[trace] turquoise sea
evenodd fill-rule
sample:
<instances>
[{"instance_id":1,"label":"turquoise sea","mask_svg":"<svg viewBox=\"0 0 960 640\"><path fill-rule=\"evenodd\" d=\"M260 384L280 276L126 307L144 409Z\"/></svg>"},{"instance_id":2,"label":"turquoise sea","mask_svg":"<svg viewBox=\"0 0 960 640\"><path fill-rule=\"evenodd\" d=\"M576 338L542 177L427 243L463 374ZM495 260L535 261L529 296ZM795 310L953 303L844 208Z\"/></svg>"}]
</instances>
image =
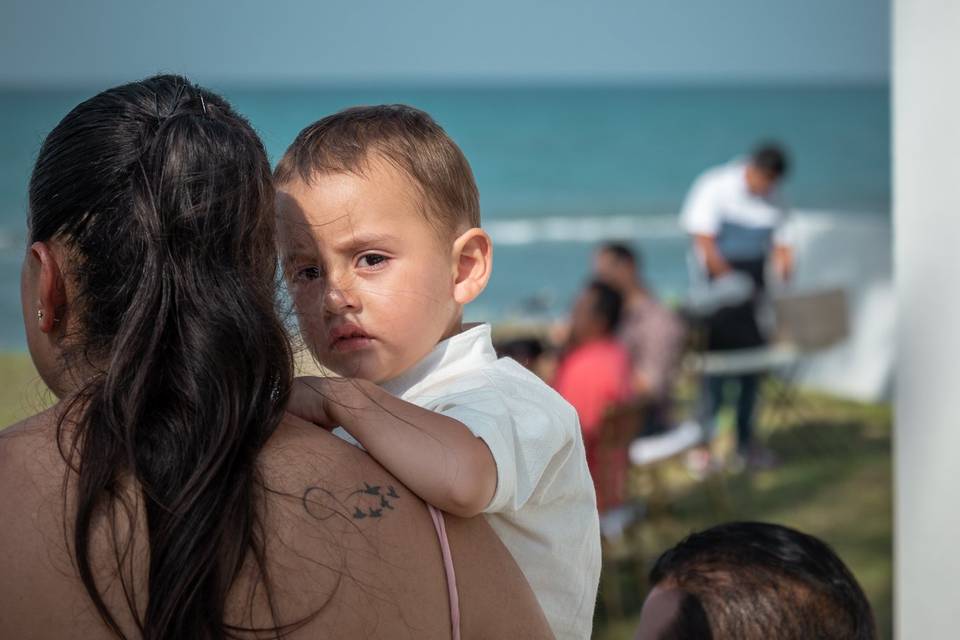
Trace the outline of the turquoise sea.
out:
<instances>
[{"instance_id":1,"label":"turquoise sea","mask_svg":"<svg viewBox=\"0 0 960 640\"><path fill-rule=\"evenodd\" d=\"M494 274L490 286L468 313L474 320L561 313L588 273L590 250L605 237L630 240L643 251L650 283L665 297L679 298L686 288L685 240L676 227L676 215L689 184L702 170L745 152L758 139L775 138L792 151L795 169L785 189L796 210L820 212L838 220L854 217L888 221L890 205L890 111L888 86L830 87L799 86L691 87L650 86L263 88L214 86L254 123L274 162L300 129L322 116L346 106L388 102L410 103L431 113L462 147L473 166L480 189L484 223L496 241ZM59 91L0 90L0 350L23 349L18 277L25 244L26 191L32 164L44 136L73 105L105 87Z\"/></svg>"}]
</instances>

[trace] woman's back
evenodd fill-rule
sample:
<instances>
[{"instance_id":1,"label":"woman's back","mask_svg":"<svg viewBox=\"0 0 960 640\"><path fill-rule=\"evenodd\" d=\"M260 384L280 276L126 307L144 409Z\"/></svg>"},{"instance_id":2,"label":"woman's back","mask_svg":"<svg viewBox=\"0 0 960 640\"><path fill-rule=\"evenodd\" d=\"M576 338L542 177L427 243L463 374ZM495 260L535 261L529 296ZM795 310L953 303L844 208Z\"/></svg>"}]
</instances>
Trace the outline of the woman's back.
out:
<instances>
[{"instance_id":1,"label":"woman's back","mask_svg":"<svg viewBox=\"0 0 960 640\"><path fill-rule=\"evenodd\" d=\"M229 592L226 621L241 628L267 628L292 624L290 638L451 638L451 611L437 534L425 505L366 454L313 426L290 417L278 428L258 459L264 485L261 530L273 612L263 582L250 558ZM0 636L22 638L111 638L75 573L64 534L73 524L64 520L63 480L66 468L54 441L55 413L47 412L0 434L0 510L5 520L0 539ZM549 629L533 594L512 558L482 519L467 521L445 516L459 592L462 637L550 637ZM94 535L92 560L107 603L129 637L139 637L116 574L117 560L105 519ZM129 558L119 562L129 573L130 596L143 610L146 558L142 526L138 526ZM122 516L119 539L125 539ZM274 637L268 632L248 637Z\"/></svg>"}]
</instances>

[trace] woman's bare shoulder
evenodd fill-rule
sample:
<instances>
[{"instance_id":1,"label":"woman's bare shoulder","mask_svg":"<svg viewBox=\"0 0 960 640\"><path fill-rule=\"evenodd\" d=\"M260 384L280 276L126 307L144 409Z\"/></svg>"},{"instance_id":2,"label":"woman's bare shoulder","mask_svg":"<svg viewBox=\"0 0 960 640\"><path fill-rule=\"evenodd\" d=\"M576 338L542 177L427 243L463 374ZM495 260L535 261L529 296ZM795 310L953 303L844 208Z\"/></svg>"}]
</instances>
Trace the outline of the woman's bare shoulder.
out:
<instances>
[{"instance_id":1,"label":"woman's bare shoulder","mask_svg":"<svg viewBox=\"0 0 960 640\"><path fill-rule=\"evenodd\" d=\"M78 581L64 578L74 572L68 545L69 533L64 525L66 465L57 443L57 413L49 410L0 431L0 513L4 514L0 528L0 576L0 618L4 625L0 635L43 637L105 637L95 613L91 616L85 594L78 586ZM35 625L40 615L45 622L41 633Z\"/></svg>"},{"instance_id":2,"label":"woman's bare shoulder","mask_svg":"<svg viewBox=\"0 0 960 640\"><path fill-rule=\"evenodd\" d=\"M363 450L348 443L323 429L289 415L279 427L262 453L259 464L272 518L280 518L280 527L290 531L298 527L312 534L317 531L330 532L338 539L351 536L368 537L374 535L378 543L398 543L405 538L412 538L411 544L423 547L424 532L431 533L425 540L435 546L432 524L423 502Z\"/></svg>"},{"instance_id":3,"label":"woman's bare shoulder","mask_svg":"<svg viewBox=\"0 0 960 640\"><path fill-rule=\"evenodd\" d=\"M424 504L364 451L311 424L288 415L263 450L259 463L265 494L266 555L269 560L276 600L285 604L282 618L290 622L315 613L316 617L301 631L307 638L324 628L337 628L341 637L449 638L449 615L441 561L435 534Z\"/></svg>"},{"instance_id":4,"label":"woman's bare shoulder","mask_svg":"<svg viewBox=\"0 0 960 640\"><path fill-rule=\"evenodd\" d=\"M66 464L58 443L57 424L59 415L56 408L50 408L0 431L0 509L9 514L7 509L28 499L47 494L52 490L61 490Z\"/></svg>"},{"instance_id":5,"label":"woman's bare shoulder","mask_svg":"<svg viewBox=\"0 0 960 640\"><path fill-rule=\"evenodd\" d=\"M322 428L287 414L261 453L259 463L265 486L275 495L295 496L303 501L312 502L320 500L321 494L337 500L353 514L361 507L370 519L383 518L396 509L395 501L403 494L413 506L423 509L423 503L405 488L385 469L363 450L333 435ZM377 505L371 503L372 498L383 498Z\"/></svg>"},{"instance_id":6,"label":"woman's bare shoulder","mask_svg":"<svg viewBox=\"0 0 960 640\"><path fill-rule=\"evenodd\" d=\"M424 503L364 451L313 425L291 417L277 431L263 460L268 487L272 478L290 497L277 500L274 505L284 504L285 522L275 530L289 532L300 531L299 541L287 539L284 546L323 555L329 582L310 569L310 584L338 584L345 602L365 603L366 611L375 603L380 621L392 620L392 631L377 630L387 637L449 637L449 602L437 535ZM511 555L482 517L465 520L445 515L460 595L462 637L552 637L537 600Z\"/></svg>"}]
</instances>

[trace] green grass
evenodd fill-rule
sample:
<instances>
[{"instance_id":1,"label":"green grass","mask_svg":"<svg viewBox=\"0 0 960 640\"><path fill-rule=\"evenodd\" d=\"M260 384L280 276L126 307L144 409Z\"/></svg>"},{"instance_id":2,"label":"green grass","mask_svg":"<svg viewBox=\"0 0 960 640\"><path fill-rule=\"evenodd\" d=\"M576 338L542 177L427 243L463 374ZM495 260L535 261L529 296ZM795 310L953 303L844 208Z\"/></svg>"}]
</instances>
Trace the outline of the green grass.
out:
<instances>
[{"instance_id":1,"label":"green grass","mask_svg":"<svg viewBox=\"0 0 960 640\"><path fill-rule=\"evenodd\" d=\"M0 353L0 429L38 412L49 406L52 401L51 396L40 378L27 353Z\"/></svg>"},{"instance_id":2,"label":"green grass","mask_svg":"<svg viewBox=\"0 0 960 640\"><path fill-rule=\"evenodd\" d=\"M874 606L883 639L891 637L892 619L892 538L890 432L892 415L887 405L865 405L807 393L801 398L802 416L760 416L760 434L782 459L782 465L771 471L727 477L725 484L729 503L725 512L719 515L703 486L693 482L680 467L672 468L667 479L672 495L668 512L646 525L643 532L645 556L647 563L686 534L724 520L749 519L783 523L819 537L831 544L854 572ZM0 429L48 406L51 398L26 354L0 354ZM603 640L632 639L637 623L637 612L644 593L633 592L632 614L616 620L605 620L599 614L596 638ZM719 440L729 440L729 427Z\"/></svg>"},{"instance_id":3,"label":"green grass","mask_svg":"<svg viewBox=\"0 0 960 640\"><path fill-rule=\"evenodd\" d=\"M814 535L829 543L854 572L875 609L881 638L892 638L892 527L891 414L889 406L858 404L821 395L805 394L800 398L800 414L789 418L761 415L761 434L766 443L780 456L782 464L774 470L726 476L725 483L728 506L720 514L704 486L695 484L679 467L671 469L667 482L672 488L668 512L646 524L642 533L645 561L650 564L660 553L688 533L725 520L759 520L784 524ZM607 640L632 639L638 621L637 612L644 594L636 592L628 616L611 621L598 614L596 639Z\"/></svg>"}]
</instances>

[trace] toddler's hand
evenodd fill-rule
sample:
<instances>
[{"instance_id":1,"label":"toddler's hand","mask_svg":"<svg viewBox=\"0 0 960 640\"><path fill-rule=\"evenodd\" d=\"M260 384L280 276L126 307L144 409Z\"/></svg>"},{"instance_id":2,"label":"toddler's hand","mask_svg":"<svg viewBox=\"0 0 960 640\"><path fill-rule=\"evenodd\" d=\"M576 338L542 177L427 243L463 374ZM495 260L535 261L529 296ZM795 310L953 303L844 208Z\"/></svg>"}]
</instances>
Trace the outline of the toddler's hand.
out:
<instances>
[{"instance_id":1,"label":"toddler's hand","mask_svg":"<svg viewBox=\"0 0 960 640\"><path fill-rule=\"evenodd\" d=\"M307 421L314 423L328 430L332 430L338 426L331 414L330 402L336 402L335 391L336 383L341 381L329 378L310 376L302 376L294 379L287 407L288 412Z\"/></svg>"}]
</instances>

